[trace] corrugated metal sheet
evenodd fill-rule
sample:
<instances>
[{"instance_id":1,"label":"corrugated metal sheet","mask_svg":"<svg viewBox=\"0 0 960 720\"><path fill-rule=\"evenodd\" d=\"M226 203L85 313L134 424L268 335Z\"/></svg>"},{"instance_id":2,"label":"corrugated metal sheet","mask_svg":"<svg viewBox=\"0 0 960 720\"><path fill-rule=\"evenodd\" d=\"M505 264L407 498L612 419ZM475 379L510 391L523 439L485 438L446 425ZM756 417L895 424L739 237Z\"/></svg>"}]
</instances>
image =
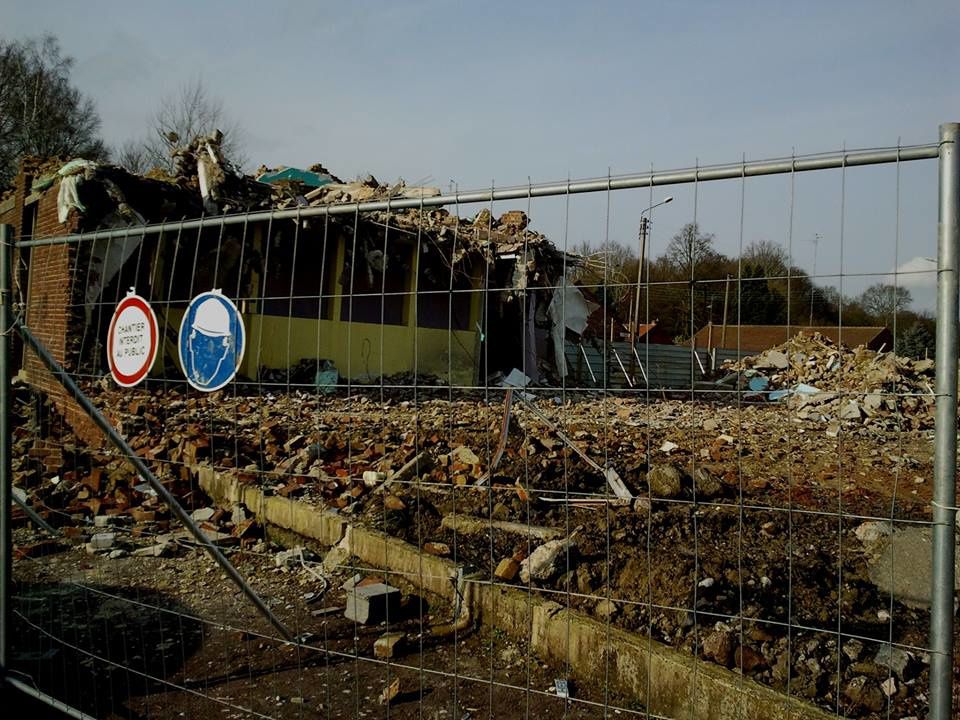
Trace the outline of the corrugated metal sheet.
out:
<instances>
[{"instance_id":1,"label":"corrugated metal sheet","mask_svg":"<svg viewBox=\"0 0 960 720\"><path fill-rule=\"evenodd\" d=\"M703 382L706 378L700 367L709 372L710 368L710 358L704 350L698 351L699 364L689 347L652 344L639 344L635 355L630 344L617 342L606 345L606 359L603 349L584 344L582 352L576 344L566 343L566 354L571 373L568 383L573 383L581 387L604 387L616 389L629 388L631 383L638 388L690 389L691 385ZM717 357L718 364L728 357ZM588 360L595 382L587 367Z\"/></svg>"}]
</instances>

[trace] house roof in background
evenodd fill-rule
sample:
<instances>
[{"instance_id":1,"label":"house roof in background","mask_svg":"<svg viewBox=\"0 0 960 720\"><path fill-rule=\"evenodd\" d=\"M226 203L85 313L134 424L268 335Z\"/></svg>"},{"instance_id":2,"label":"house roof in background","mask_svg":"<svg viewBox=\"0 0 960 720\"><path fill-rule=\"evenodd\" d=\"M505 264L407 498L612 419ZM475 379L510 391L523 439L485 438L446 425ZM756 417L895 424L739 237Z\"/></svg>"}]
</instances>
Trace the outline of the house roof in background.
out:
<instances>
[{"instance_id":1,"label":"house roof in background","mask_svg":"<svg viewBox=\"0 0 960 720\"><path fill-rule=\"evenodd\" d=\"M761 351L783 343L800 333L808 334L819 333L837 344L841 343L851 348L863 345L875 350L885 343L890 350L892 343L892 333L884 326L843 326L757 325L728 325L724 334L723 325L712 325L712 338L710 325L701 328L694 336L691 341L694 347L705 348L709 347L754 352Z\"/></svg>"}]
</instances>

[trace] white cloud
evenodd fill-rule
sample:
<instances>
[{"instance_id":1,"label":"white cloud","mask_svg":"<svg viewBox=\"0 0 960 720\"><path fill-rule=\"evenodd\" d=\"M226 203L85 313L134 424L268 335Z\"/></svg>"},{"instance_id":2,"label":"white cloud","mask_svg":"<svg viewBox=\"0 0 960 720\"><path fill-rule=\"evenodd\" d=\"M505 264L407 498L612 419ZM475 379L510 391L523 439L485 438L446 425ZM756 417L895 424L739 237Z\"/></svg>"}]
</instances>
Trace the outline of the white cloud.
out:
<instances>
[{"instance_id":1,"label":"white cloud","mask_svg":"<svg viewBox=\"0 0 960 720\"><path fill-rule=\"evenodd\" d=\"M916 256L904 262L893 271L898 274L896 281L901 286L911 288L935 288L937 283L937 264L934 258Z\"/></svg>"}]
</instances>

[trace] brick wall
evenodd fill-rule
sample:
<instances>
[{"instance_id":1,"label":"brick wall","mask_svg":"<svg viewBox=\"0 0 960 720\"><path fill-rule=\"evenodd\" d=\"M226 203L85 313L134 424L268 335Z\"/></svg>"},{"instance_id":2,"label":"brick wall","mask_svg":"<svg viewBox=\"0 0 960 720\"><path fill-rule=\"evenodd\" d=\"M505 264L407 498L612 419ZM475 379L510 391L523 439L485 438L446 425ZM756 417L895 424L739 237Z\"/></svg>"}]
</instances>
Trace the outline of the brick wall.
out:
<instances>
[{"instance_id":1,"label":"brick wall","mask_svg":"<svg viewBox=\"0 0 960 720\"><path fill-rule=\"evenodd\" d=\"M74 267L80 254L86 255L88 248L79 248L77 244L61 244L31 248L27 278L18 261L15 265L20 275L14 282L26 304L26 324L33 334L68 371L76 371L83 324L83 293L81 272L74 283ZM13 209L0 216L0 221L14 226L17 239L28 236L45 237L74 233L79 230L80 216L73 210L66 224L60 224L57 214L58 184L50 188L36 201L35 210L25 207L24 202L30 191L32 179L28 171L23 170L17 177ZM105 438L72 398L68 397L62 387L33 352L27 349L23 356L23 370L28 382L49 397L57 410L73 429L78 438L92 447L99 448L105 444Z\"/></svg>"}]
</instances>

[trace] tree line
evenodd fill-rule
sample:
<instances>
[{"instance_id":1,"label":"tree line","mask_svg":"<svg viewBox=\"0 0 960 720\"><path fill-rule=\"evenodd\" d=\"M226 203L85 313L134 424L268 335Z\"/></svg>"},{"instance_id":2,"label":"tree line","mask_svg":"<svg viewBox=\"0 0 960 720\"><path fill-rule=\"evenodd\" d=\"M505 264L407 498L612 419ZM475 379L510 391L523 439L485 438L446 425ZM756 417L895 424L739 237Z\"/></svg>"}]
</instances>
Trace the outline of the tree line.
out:
<instances>
[{"instance_id":1,"label":"tree line","mask_svg":"<svg viewBox=\"0 0 960 720\"><path fill-rule=\"evenodd\" d=\"M682 342L708 323L808 326L883 326L895 332L897 353L913 357L933 356L935 319L927 312L913 310L910 290L888 282L875 283L858 295L842 295L835 286L817 284L804 269L790 263L784 247L764 239L748 244L736 258L717 251L714 235L703 231L696 223L688 223L671 239L663 253L646 261L638 296L639 253L619 242L609 241L597 249L586 243L572 249L590 260L577 271L576 281L589 288L598 301L606 304L606 317L614 320L615 332L630 327L638 316L641 323L654 321L677 342Z\"/></svg>"},{"instance_id":2,"label":"tree line","mask_svg":"<svg viewBox=\"0 0 960 720\"><path fill-rule=\"evenodd\" d=\"M172 173L172 150L199 135L210 134L215 128L225 133L221 148L227 160L238 167L243 165L242 134L237 124L228 117L221 101L210 93L200 79L189 80L172 94L160 99L155 110L146 117L143 134L111 147L101 137L101 119L92 99L78 90L70 81L75 59L64 54L57 38L48 34L40 37L11 40L0 39L0 191L10 186L17 173L20 159L27 156L70 159L80 157L92 160L111 161L137 174L152 171Z\"/></svg>"}]
</instances>

